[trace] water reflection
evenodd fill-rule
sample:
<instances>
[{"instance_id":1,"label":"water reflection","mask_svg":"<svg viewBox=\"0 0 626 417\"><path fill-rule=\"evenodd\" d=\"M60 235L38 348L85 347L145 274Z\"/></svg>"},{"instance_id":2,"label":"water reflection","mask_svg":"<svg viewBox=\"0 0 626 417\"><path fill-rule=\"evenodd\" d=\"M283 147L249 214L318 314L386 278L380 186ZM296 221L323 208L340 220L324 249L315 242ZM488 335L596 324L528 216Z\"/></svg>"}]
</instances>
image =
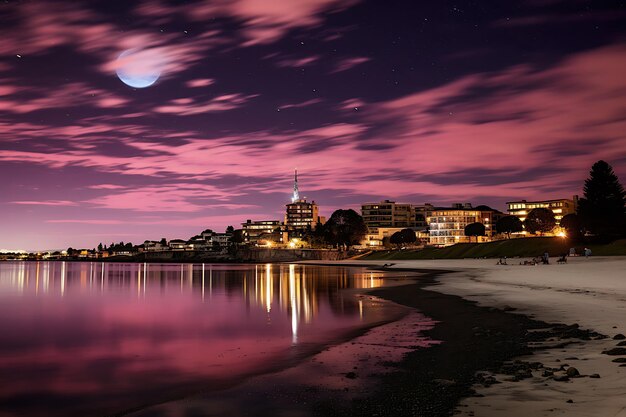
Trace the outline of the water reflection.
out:
<instances>
[{"instance_id":1,"label":"water reflection","mask_svg":"<svg viewBox=\"0 0 626 417\"><path fill-rule=\"evenodd\" d=\"M357 299L341 289L378 287L382 284L382 274L361 269L334 268L294 265L202 265L35 262L0 262L0 409L7 415L102 415L182 395L192 390L222 387L246 376L290 364L307 351L334 340L357 327L384 320L398 311L374 298Z\"/></svg>"}]
</instances>

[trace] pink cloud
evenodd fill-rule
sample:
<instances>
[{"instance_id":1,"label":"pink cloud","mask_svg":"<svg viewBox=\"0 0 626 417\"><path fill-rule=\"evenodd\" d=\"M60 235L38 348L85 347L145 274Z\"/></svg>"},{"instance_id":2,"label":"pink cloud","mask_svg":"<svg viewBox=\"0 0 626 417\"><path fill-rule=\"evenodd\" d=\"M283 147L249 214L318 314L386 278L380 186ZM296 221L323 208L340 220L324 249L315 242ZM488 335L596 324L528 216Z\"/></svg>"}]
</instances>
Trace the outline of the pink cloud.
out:
<instances>
[{"instance_id":1,"label":"pink cloud","mask_svg":"<svg viewBox=\"0 0 626 417\"><path fill-rule=\"evenodd\" d=\"M228 210L255 207L249 204L234 204L227 202L231 198L237 196L237 192L229 192L210 185L186 183L160 185L157 187L143 187L135 189L126 189L85 201L99 208L132 210L144 212L190 212L199 211L206 208L224 209ZM211 199L210 205L206 202Z\"/></svg>"},{"instance_id":2,"label":"pink cloud","mask_svg":"<svg viewBox=\"0 0 626 417\"><path fill-rule=\"evenodd\" d=\"M43 110L53 108L65 108L85 106L97 106L103 108L117 108L122 107L128 104L128 100L102 89L96 88L82 82L75 82L62 85L59 85L52 89L26 86L0 86L0 96L4 90L5 97L0 103L0 110L20 114ZM14 95L18 93L26 93L33 97L29 99L16 98Z\"/></svg>"},{"instance_id":3,"label":"pink cloud","mask_svg":"<svg viewBox=\"0 0 626 417\"><path fill-rule=\"evenodd\" d=\"M48 206L74 206L79 204L75 201L61 200L46 200L44 201L11 201L10 204L25 205Z\"/></svg>"},{"instance_id":4,"label":"pink cloud","mask_svg":"<svg viewBox=\"0 0 626 417\"><path fill-rule=\"evenodd\" d=\"M299 108L309 107L310 106L324 102L323 101L323 100L319 98L315 98L313 99L312 99L296 103L286 104L279 107L280 109Z\"/></svg>"},{"instance_id":5,"label":"pink cloud","mask_svg":"<svg viewBox=\"0 0 626 417\"><path fill-rule=\"evenodd\" d=\"M276 1L254 0L236 0L222 1L205 0L194 3L193 7L166 5L162 2L156 1L145 3L137 9L137 13L143 16L165 19L174 14L181 14L194 21L201 21L218 16L233 19L243 24L242 32L244 39L243 46L272 43L283 37L292 29L317 27L322 21L322 14L342 11L356 4L359 0L293 0L280 2Z\"/></svg>"},{"instance_id":6,"label":"pink cloud","mask_svg":"<svg viewBox=\"0 0 626 417\"><path fill-rule=\"evenodd\" d=\"M302 57L303 58L282 59L275 64L280 67L289 67L298 68L310 65L316 62L320 59L320 55L312 55L314 56Z\"/></svg>"},{"instance_id":7,"label":"pink cloud","mask_svg":"<svg viewBox=\"0 0 626 417\"><path fill-rule=\"evenodd\" d=\"M159 113L167 113L181 115L191 115L214 112L220 112L238 108L245 104L258 95L246 95L238 93L231 94L222 95L201 103L194 103L191 99L185 98L172 100L169 104L157 107L153 110Z\"/></svg>"},{"instance_id":8,"label":"pink cloud","mask_svg":"<svg viewBox=\"0 0 626 417\"><path fill-rule=\"evenodd\" d=\"M70 224L82 224L103 225L114 225L128 223L123 221L118 220L102 219L52 219L44 221L47 223Z\"/></svg>"},{"instance_id":9,"label":"pink cloud","mask_svg":"<svg viewBox=\"0 0 626 417\"><path fill-rule=\"evenodd\" d=\"M99 184L97 185L93 185L88 187L88 188L93 189L103 189L108 190L123 189L127 187L119 185L111 184Z\"/></svg>"},{"instance_id":10,"label":"pink cloud","mask_svg":"<svg viewBox=\"0 0 626 417\"><path fill-rule=\"evenodd\" d=\"M197 88L209 86L215 83L215 79L205 78L203 79L197 79L191 80L186 83L187 86L191 88Z\"/></svg>"},{"instance_id":11,"label":"pink cloud","mask_svg":"<svg viewBox=\"0 0 626 417\"><path fill-rule=\"evenodd\" d=\"M343 100L345 101L341 102L339 108L343 110L347 110L352 111L363 108L366 104L362 99L358 98L352 98L354 99Z\"/></svg>"},{"instance_id":12,"label":"pink cloud","mask_svg":"<svg viewBox=\"0 0 626 417\"><path fill-rule=\"evenodd\" d=\"M194 15L201 19L211 15L220 14L243 20L245 26L244 35L247 39L243 46L275 42L291 29L302 27L314 27L321 23L320 13L324 11L338 11L346 9L357 2L353 0L293 0L286 2L270 2L262 0L235 0L233 1L220 3L205 1L202 5L193 11Z\"/></svg>"},{"instance_id":13,"label":"pink cloud","mask_svg":"<svg viewBox=\"0 0 626 417\"><path fill-rule=\"evenodd\" d=\"M345 58L339 61L331 72L332 73L336 73L348 70L371 60L371 58L365 57L348 57L350 58Z\"/></svg>"}]
</instances>

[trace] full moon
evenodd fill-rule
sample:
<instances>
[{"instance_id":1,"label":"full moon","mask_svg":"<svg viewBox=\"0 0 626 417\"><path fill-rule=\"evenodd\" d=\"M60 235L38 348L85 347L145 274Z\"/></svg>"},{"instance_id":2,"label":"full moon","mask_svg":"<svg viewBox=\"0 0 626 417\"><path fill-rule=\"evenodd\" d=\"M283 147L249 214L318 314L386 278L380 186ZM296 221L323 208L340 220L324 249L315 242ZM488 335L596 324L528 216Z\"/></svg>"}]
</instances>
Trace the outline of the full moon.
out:
<instances>
[{"instance_id":1,"label":"full moon","mask_svg":"<svg viewBox=\"0 0 626 417\"><path fill-rule=\"evenodd\" d=\"M121 53L117 59L116 64L116 73L120 80L130 87L139 88L145 88L154 84L160 76L163 65L163 61L157 52L153 50L130 49Z\"/></svg>"}]
</instances>

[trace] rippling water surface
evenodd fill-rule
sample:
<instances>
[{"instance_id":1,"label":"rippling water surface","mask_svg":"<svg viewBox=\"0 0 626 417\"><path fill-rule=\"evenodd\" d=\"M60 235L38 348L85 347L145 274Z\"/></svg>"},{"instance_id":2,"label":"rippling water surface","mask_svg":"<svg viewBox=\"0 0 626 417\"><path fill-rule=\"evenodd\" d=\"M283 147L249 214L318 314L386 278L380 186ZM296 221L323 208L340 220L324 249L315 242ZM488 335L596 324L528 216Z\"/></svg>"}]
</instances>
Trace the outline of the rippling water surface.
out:
<instances>
[{"instance_id":1,"label":"rippling water surface","mask_svg":"<svg viewBox=\"0 0 626 417\"><path fill-rule=\"evenodd\" d=\"M295 265L204 265L37 262L0 262L0 416L103 416L185 396L190 393L227 387L250 376L292 365L304 355L359 328L388 319L392 312L388 304L372 298L355 298L349 289L370 288L382 285L382 274L357 268L322 267Z\"/></svg>"}]
</instances>

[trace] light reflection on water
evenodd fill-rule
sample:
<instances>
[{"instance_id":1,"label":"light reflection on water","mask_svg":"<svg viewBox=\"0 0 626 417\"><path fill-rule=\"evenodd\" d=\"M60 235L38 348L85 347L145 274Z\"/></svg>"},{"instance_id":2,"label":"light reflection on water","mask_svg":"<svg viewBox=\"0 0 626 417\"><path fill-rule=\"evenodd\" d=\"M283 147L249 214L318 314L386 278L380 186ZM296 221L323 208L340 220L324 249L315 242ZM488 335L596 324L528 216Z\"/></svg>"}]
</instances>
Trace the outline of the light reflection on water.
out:
<instances>
[{"instance_id":1,"label":"light reflection on water","mask_svg":"<svg viewBox=\"0 0 626 417\"><path fill-rule=\"evenodd\" d=\"M357 299L341 289L379 287L382 283L382 274L362 269L334 268L296 265L120 264L114 263L0 262L0 410L9 415L103 415L180 396L194 390L221 388L245 377L292 364L306 352L333 341L358 327L385 320L399 311L386 303L368 297Z\"/></svg>"}]
</instances>

